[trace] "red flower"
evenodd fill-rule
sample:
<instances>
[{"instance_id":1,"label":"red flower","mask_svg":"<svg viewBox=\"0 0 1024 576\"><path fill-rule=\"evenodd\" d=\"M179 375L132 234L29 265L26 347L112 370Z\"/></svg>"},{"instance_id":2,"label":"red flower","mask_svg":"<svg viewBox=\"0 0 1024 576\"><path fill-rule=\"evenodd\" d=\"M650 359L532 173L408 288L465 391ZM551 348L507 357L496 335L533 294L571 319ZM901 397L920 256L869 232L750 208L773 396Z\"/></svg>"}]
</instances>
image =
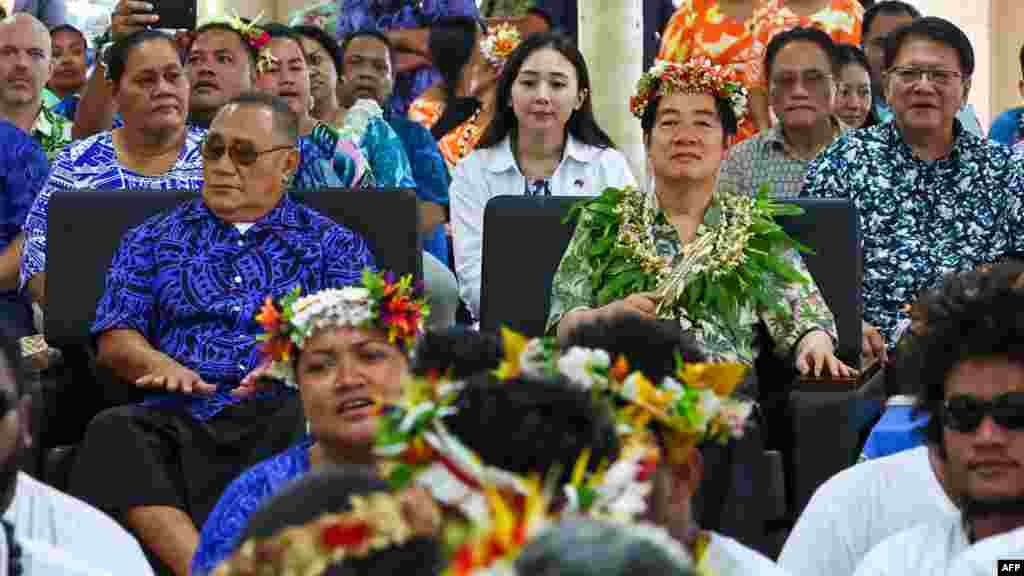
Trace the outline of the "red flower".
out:
<instances>
[{"instance_id":1,"label":"red flower","mask_svg":"<svg viewBox=\"0 0 1024 576\"><path fill-rule=\"evenodd\" d=\"M321 534L321 544L324 548L331 549L341 548L352 549L363 547L369 539L371 534L371 528L367 523L361 522L345 523L334 524L326 527Z\"/></svg>"}]
</instances>

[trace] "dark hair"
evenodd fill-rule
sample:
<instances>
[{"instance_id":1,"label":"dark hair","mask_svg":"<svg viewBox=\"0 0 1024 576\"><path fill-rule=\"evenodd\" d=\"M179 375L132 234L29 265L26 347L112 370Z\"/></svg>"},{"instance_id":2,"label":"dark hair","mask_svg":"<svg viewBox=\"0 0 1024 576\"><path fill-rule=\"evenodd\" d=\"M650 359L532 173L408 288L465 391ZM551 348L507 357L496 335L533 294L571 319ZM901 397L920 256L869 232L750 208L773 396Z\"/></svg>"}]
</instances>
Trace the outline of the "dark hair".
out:
<instances>
[{"instance_id":1,"label":"dark hair","mask_svg":"<svg viewBox=\"0 0 1024 576\"><path fill-rule=\"evenodd\" d=\"M229 32L237 36L241 44L249 57L253 73L255 73L258 59L258 52L238 30L223 22L209 22L197 28L192 39L193 44L198 37L208 32L215 31L220 31Z\"/></svg>"},{"instance_id":2,"label":"dark hair","mask_svg":"<svg viewBox=\"0 0 1024 576\"><path fill-rule=\"evenodd\" d=\"M439 72L445 88L445 107L441 116L431 129L432 135L439 140L473 116L481 108L481 102L475 98L457 96L456 89L462 78L466 65L470 62L476 43L476 37L481 25L476 19L464 16L452 16L439 19L431 28L428 43L430 55L435 67Z\"/></svg>"},{"instance_id":3,"label":"dark hair","mask_svg":"<svg viewBox=\"0 0 1024 576\"><path fill-rule=\"evenodd\" d=\"M536 6L532 6L526 10L526 15L536 16L542 19L547 25L549 29L555 29L555 23L550 13L542 7Z\"/></svg>"},{"instance_id":4,"label":"dark hair","mask_svg":"<svg viewBox=\"0 0 1024 576\"><path fill-rule=\"evenodd\" d=\"M574 387L562 376L540 379L522 377L500 382L490 371L470 377L455 401L457 412L445 419L446 427L487 464L522 475L560 473L565 482L570 478L574 464L584 449L590 449L589 470L596 470L602 461L613 461L618 455L619 446L614 417L609 403L597 399L589 392Z\"/></svg>"},{"instance_id":5,"label":"dark hair","mask_svg":"<svg viewBox=\"0 0 1024 576\"><path fill-rule=\"evenodd\" d=\"M252 538L269 538L288 527L305 525L326 513L338 513L351 510L351 496L390 491L389 485L364 468L348 465L343 467L329 467L306 475L288 486L252 515L245 530L243 542ZM440 545L433 539L418 537L402 545L375 552L364 558L346 559L330 568L325 574L336 576L370 576L374 574L398 574L414 576L434 576L443 564Z\"/></svg>"},{"instance_id":6,"label":"dark hair","mask_svg":"<svg viewBox=\"0 0 1024 576\"><path fill-rule=\"evenodd\" d=\"M837 73L841 74L844 67L851 65L856 65L860 66L867 71L870 78L871 69L865 54L861 48L852 44L839 43L835 45L836 51L836 63ZM873 103L869 108L868 114L862 126L855 126L851 128L864 128L873 126L879 123L879 119Z\"/></svg>"},{"instance_id":7,"label":"dark hair","mask_svg":"<svg viewBox=\"0 0 1024 576\"><path fill-rule=\"evenodd\" d=\"M726 137L734 136L738 131L738 120L730 102L726 98L716 97L714 99L719 119ZM656 120L658 108L663 98L659 93L659 88L660 80L658 80L652 90L652 95L641 119L641 127L645 136L649 136L654 126Z\"/></svg>"},{"instance_id":8,"label":"dark hair","mask_svg":"<svg viewBox=\"0 0 1024 576\"><path fill-rule=\"evenodd\" d=\"M942 446L943 415L941 407L945 399L946 379L958 365L967 360L1006 357L1012 362L1024 366L1024 264L1017 261L1007 261L979 270L946 276L940 287L925 292L914 305L911 314L919 328L915 329L894 373L895 377L909 379L918 393L916 411L931 415L925 435L930 444Z\"/></svg>"},{"instance_id":9,"label":"dark hair","mask_svg":"<svg viewBox=\"0 0 1024 576\"><path fill-rule=\"evenodd\" d=\"M61 32L67 32L78 35L81 38L82 42L87 44L86 38L82 31L76 27L70 24L64 24L55 26L50 29L50 34L51 38L57 34Z\"/></svg>"},{"instance_id":10,"label":"dark hair","mask_svg":"<svg viewBox=\"0 0 1024 576\"><path fill-rule=\"evenodd\" d=\"M15 392L18 398L28 393L28 386L26 380L25 366L22 360L22 354L19 340L14 336L15 332L12 326L5 319L0 319L0 349L4 355L8 365L12 372L14 378Z\"/></svg>"},{"instance_id":11,"label":"dark hair","mask_svg":"<svg viewBox=\"0 0 1024 576\"><path fill-rule=\"evenodd\" d=\"M496 146L507 136L517 130L517 120L510 104L512 87L524 62L533 52L543 49L552 49L563 55L574 67L578 78L579 90L591 92L590 78L585 60L572 39L560 32L544 32L528 36L509 57L498 79L496 95L496 113L476 146L481 149ZM614 148L613 140L598 126L593 113L592 99L588 94L579 110L574 111L567 122L566 128L571 135L586 144L602 148Z\"/></svg>"},{"instance_id":12,"label":"dark hair","mask_svg":"<svg viewBox=\"0 0 1024 576\"><path fill-rule=\"evenodd\" d=\"M116 41L107 52L107 75L115 84L119 83L125 71L126 62L132 50L151 41L165 41L172 46L180 61L181 56L174 38L163 32L152 29L142 29Z\"/></svg>"},{"instance_id":13,"label":"dark hair","mask_svg":"<svg viewBox=\"0 0 1024 576\"><path fill-rule=\"evenodd\" d=\"M308 38L317 42L327 52L333 63L337 74L341 74L343 65L339 46L336 40L321 28L316 26L302 25L292 27L293 31L300 36Z\"/></svg>"},{"instance_id":14,"label":"dark hair","mask_svg":"<svg viewBox=\"0 0 1024 576\"><path fill-rule=\"evenodd\" d=\"M970 41L961 29L951 22L937 17L924 17L893 31L886 39L884 47L884 67L887 71L893 66L900 50L905 42L912 38L922 38L951 47L957 52L961 72L966 79L973 74L975 65L975 54Z\"/></svg>"},{"instance_id":15,"label":"dark hair","mask_svg":"<svg viewBox=\"0 0 1024 576\"><path fill-rule=\"evenodd\" d=\"M519 574L534 576L588 576L592 574L607 576L661 575L670 576L695 576L696 570L685 557L675 557L662 545L654 540L645 529L637 529L630 526L587 518L570 518L546 530L530 541L515 561L515 568Z\"/></svg>"},{"instance_id":16,"label":"dark hair","mask_svg":"<svg viewBox=\"0 0 1024 576\"><path fill-rule=\"evenodd\" d=\"M817 45L825 55L834 75L837 71L837 56L835 44L831 37L826 33L818 28L798 27L777 34L771 39L765 51L764 62L766 76L770 78L774 64L779 52L788 45L795 42L805 42Z\"/></svg>"},{"instance_id":17,"label":"dark hair","mask_svg":"<svg viewBox=\"0 0 1024 576\"><path fill-rule=\"evenodd\" d=\"M225 109L229 106L234 105L239 107L252 106L262 107L270 110L273 114L273 128L275 132L281 135L289 142L297 141L299 137L299 119L297 114L291 109L286 101L280 97L263 92L245 92L227 102L221 110Z\"/></svg>"},{"instance_id":18,"label":"dark hair","mask_svg":"<svg viewBox=\"0 0 1024 576\"><path fill-rule=\"evenodd\" d=\"M658 382L675 373L677 354L689 362L705 362L705 355L695 340L683 330L677 321L648 320L636 315L626 315L610 320L598 320L578 323L561 343L561 348L580 347L604 350L610 355L613 361L620 356L626 357L632 369L640 370L651 381Z\"/></svg>"},{"instance_id":19,"label":"dark hair","mask_svg":"<svg viewBox=\"0 0 1024 576\"><path fill-rule=\"evenodd\" d=\"M8 15L6 10L3 5L0 5L0 19L6 19Z\"/></svg>"},{"instance_id":20,"label":"dark hair","mask_svg":"<svg viewBox=\"0 0 1024 576\"><path fill-rule=\"evenodd\" d=\"M921 14L917 8L905 2L894 0L887 0L877 3L867 9L864 14L862 24L862 39L867 38L876 18L880 15L889 15L893 16L902 15L907 15L914 19L920 18Z\"/></svg>"},{"instance_id":21,"label":"dark hair","mask_svg":"<svg viewBox=\"0 0 1024 576\"><path fill-rule=\"evenodd\" d=\"M340 44L338 52L339 63L338 73L340 75L344 73L344 61L346 53L352 41L362 37L373 38L384 44L387 48L389 58L392 64L392 73L394 73L394 45L384 33L374 29L360 29L352 32L345 36Z\"/></svg>"},{"instance_id":22,"label":"dark hair","mask_svg":"<svg viewBox=\"0 0 1024 576\"><path fill-rule=\"evenodd\" d=\"M462 380L480 372L496 369L500 364L502 357L502 343L497 335L487 332L479 332L465 327L452 327L438 331L428 331L419 340L415 351L412 372L419 376L427 376L432 372L458 380Z\"/></svg>"},{"instance_id":23,"label":"dark hair","mask_svg":"<svg viewBox=\"0 0 1024 576\"><path fill-rule=\"evenodd\" d=\"M1019 56L1020 64L1021 64L1022 76L1024 76L1024 45L1022 45Z\"/></svg>"},{"instance_id":24,"label":"dark hair","mask_svg":"<svg viewBox=\"0 0 1024 576\"><path fill-rule=\"evenodd\" d=\"M271 22L259 27L266 32L271 39L283 38L292 40L298 45L300 53L304 62L306 62L305 51L301 40L301 36L290 27L277 23Z\"/></svg>"}]
</instances>

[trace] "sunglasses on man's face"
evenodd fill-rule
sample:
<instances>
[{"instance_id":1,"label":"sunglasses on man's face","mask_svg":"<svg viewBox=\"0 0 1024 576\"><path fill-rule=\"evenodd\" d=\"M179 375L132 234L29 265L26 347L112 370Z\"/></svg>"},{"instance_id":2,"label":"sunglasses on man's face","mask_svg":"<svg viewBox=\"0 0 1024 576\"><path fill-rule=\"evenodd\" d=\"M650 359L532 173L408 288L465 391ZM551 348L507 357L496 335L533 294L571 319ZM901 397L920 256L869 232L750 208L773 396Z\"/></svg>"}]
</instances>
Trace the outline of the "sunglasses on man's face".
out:
<instances>
[{"instance_id":1,"label":"sunglasses on man's face","mask_svg":"<svg viewBox=\"0 0 1024 576\"><path fill-rule=\"evenodd\" d=\"M244 141L240 142L233 142L229 147L220 135L210 135L204 141L200 151L203 158L212 162L220 160L226 152L232 161L239 166L248 166L254 164L261 155L282 150L294 149L294 145L280 146L258 151L251 142Z\"/></svg>"},{"instance_id":2,"label":"sunglasses on man's face","mask_svg":"<svg viewBox=\"0 0 1024 576\"><path fill-rule=\"evenodd\" d=\"M949 429L963 433L972 433L978 428L986 416L991 416L994 422L1000 426L1009 430L1019 430L1024 429L1024 392L1010 392L996 397L987 401L965 395L960 395L952 397L943 403L943 424Z\"/></svg>"}]
</instances>

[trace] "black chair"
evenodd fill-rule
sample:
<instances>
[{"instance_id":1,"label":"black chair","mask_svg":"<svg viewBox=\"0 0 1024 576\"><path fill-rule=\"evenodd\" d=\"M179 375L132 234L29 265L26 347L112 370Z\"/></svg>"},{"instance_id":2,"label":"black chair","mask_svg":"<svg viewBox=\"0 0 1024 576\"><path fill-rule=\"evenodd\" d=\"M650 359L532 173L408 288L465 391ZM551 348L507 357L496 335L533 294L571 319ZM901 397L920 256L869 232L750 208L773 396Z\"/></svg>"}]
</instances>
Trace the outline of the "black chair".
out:
<instances>
[{"instance_id":1,"label":"black chair","mask_svg":"<svg viewBox=\"0 0 1024 576\"><path fill-rule=\"evenodd\" d=\"M143 393L115 380L111 374L96 371L91 357L93 346L90 330L113 256L126 232L155 214L172 208L196 194L189 192L167 191L75 191L56 193L50 198L46 295L47 307L45 331L48 344L63 351L66 358L78 358L58 371L57 382L50 384L48 426L41 439L44 448L75 443L80 439L89 420L102 409L139 400ZM415 194L410 190L351 191L341 188L292 193L295 198L360 234L366 239L379 267L422 279L422 251L418 227L418 209ZM55 470L66 469L65 463L55 456L66 451L45 455L46 467Z\"/></svg>"}]
</instances>

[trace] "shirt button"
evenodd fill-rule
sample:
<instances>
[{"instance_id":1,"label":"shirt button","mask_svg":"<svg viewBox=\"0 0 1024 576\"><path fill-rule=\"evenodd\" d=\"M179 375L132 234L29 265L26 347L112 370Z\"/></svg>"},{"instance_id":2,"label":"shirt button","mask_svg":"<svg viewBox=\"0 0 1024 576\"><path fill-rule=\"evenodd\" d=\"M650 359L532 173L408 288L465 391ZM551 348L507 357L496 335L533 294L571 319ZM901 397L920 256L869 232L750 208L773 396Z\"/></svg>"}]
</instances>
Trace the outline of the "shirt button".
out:
<instances>
[{"instance_id":1,"label":"shirt button","mask_svg":"<svg viewBox=\"0 0 1024 576\"><path fill-rule=\"evenodd\" d=\"M232 309L232 311L237 313L241 312L241 307L239 306L233 306Z\"/></svg>"},{"instance_id":2,"label":"shirt button","mask_svg":"<svg viewBox=\"0 0 1024 576\"><path fill-rule=\"evenodd\" d=\"M246 371L246 366L243 364L239 364L238 367L242 372Z\"/></svg>"},{"instance_id":3,"label":"shirt button","mask_svg":"<svg viewBox=\"0 0 1024 576\"><path fill-rule=\"evenodd\" d=\"M239 247L243 247L245 244L246 243L242 240L238 240L237 243L237 244Z\"/></svg>"},{"instance_id":4,"label":"shirt button","mask_svg":"<svg viewBox=\"0 0 1024 576\"><path fill-rule=\"evenodd\" d=\"M247 336L246 334L239 334L239 340L244 340L248 337Z\"/></svg>"},{"instance_id":5,"label":"shirt button","mask_svg":"<svg viewBox=\"0 0 1024 576\"><path fill-rule=\"evenodd\" d=\"M242 281L242 280L241 276L236 276L234 277L234 281L236 284L240 284Z\"/></svg>"}]
</instances>

